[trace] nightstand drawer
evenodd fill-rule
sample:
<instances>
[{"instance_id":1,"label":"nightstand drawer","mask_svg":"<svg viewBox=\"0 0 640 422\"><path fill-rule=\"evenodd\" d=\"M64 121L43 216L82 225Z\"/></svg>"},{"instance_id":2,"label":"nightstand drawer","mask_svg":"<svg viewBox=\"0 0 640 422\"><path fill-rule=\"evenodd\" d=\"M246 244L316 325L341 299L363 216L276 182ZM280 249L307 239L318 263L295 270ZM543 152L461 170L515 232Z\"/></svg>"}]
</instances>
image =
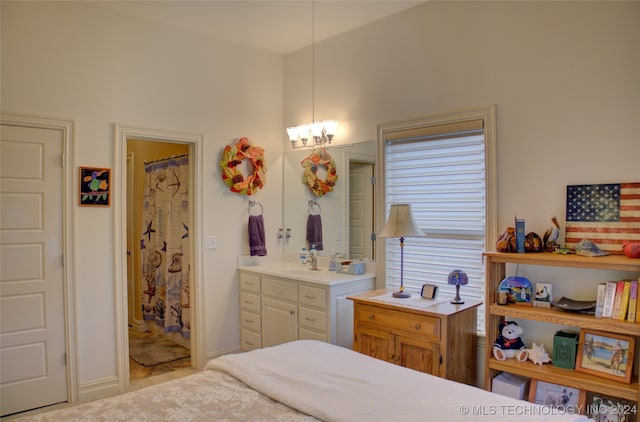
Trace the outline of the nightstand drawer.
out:
<instances>
[{"instance_id":1,"label":"nightstand drawer","mask_svg":"<svg viewBox=\"0 0 640 422\"><path fill-rule=\"evenodd\" d=\"M402 331L406 333L414 333L422 336L436 339L440 339L440 319L421 315L375 307L371 307L364 305L360 305L356 307L356 321L383 328Z\"/></svg>"},{"instance_id":2,"label":"nightstand drawer","mask_svg":"<svg viewBox=\"0 0 640 422\"><path fill-rule=\"evenodd\" d=\"M322 331L326 331L326 312L309 309L300 306L299 311L299 318L298 322L300 326L304 326Z\"/></svg>"},{"instance_id":3,"label":"nightstand drawer","mask_svg":"<svg viewBox=\"0 0 640 422\"><path fill-rule=\"evenodd\" d=\"M298 297L298 289L296 284L276 279L262 277L262 290L263 294L273 297L285 299L291 301L296 302Z\"/></svg>"},{"instance_id":4,"label":"nightstand drawer","mask_svg":"<svg viewBox=\"0 0 640 422\"><path fill-rule=\"evenodd\" d=\"M260 298L259 296L244 292L240 292L240 300L241 308L252 312L259 313L261 312Z\"/></svg>"},{"instance_id":5,"label":"nightstand drawer","mask_svg":"<svg viewBox=\"0 0 640 422\"><path fill-rule=\"evenodd\" d=\"M254 330L260 333L261 327L261 316L245 310L241 310L241 327Z\"/></svg>"},{"instance_id":6,"label":"nightstand drawer","mask_svg":"<svg viewBox=\"0 0 640 422\"><path fill-rule=\"evenodd\" d=\"M260 278L258 275L240 272L240 279L241 289L257 293L260 293Z\"/></svg>"},{"instance_id":7,"label":"nightstand drawer","mask_svg":"<svg viewBox=\"0 0 640 422\"><path fill-rule=\"evenodd\" d=\"M324 289L306 286L301 285L299 288L299 303L313 306L324 309L326 309L326 294Z\"/></svg>"}]
</instances>

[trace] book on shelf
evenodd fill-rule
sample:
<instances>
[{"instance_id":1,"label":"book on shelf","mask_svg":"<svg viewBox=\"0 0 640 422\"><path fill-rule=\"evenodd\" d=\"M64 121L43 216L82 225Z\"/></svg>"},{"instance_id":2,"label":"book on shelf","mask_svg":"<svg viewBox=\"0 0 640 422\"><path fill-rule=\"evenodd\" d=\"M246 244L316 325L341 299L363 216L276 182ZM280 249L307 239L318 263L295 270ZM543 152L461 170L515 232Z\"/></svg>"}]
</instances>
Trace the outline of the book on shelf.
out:
<instances>
[{"instance_id":1,"label":"book on shelf","mask_svg":"<svg viewBox=\"0 0 640 422\"><path fill-rule=\"evenodd\" d=\"M606 282L602 282L598 284L597 289L596 305L595 314L596 317L602 317L605 295L606 286Z\"/></svg>"},{"instance_id":2,"label":"book on shelf","mask_svg":"<svg viewBox=\"0 0 640 422\"><path fill-rule=\"evenodd\" d=\"M627 316L628 309L630 298L630 290L631 282L627 280L622 281L623 285L623 290L621 300L620 308L617 317L618 320L625 320Z\"/></svg>"},{"instance_id":3,"label":"book on shelf","mask_svg":"<svg viewBox=\"0 0 640 422\"><path fill-rule=\"evenodd\" d=\"M633 279L630 283L630 288L629 303L627 317L627 322L636 322L637 309L638 289L638 281Z\"/></svg>"},{"instance_id":4,"label":"book on shelf","mask_svg":"<svg viewBox=\"0 0 640 422\"><path fill-rule=\"evenodd\" d=\"M617 284L615 281L607 281L605 289L605 296L603 304L602 317L606 318L610 318L612 315L613 307L614 303Z\"/></svg>"},{"instance_id":5,"label":"book on shelf","mask_svg":"<svg viewBox=\"0 0 640 422\"><path fill-rule=\"evenodd\" d=\"M620 311L620 307L622 303L622 299L624 288L624 281L616 281L616 286L613 306L611 318L618 319L618 315Z\"/></svg>"}]
</instances>

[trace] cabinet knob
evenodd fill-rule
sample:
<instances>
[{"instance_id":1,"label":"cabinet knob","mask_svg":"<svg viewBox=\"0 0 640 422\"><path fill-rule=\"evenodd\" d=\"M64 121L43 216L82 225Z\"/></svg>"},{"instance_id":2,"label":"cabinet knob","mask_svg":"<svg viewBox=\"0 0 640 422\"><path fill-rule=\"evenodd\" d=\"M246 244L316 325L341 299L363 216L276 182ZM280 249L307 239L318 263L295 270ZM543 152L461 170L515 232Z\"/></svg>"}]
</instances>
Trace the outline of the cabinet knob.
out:
<instances>
[{"instance_id":1,"label":"cabinet knob","mask_svg":"<svg viewBox=\"0 0 640 422\"><path fill-rule=\"evenodd\" d=\"M373 320L375 316L373 315L375 314L370 314L368 318L368 319Z\"/></svg>"},{"instance_id":2,"label":"cabinet knob","mask_svg":"<svg viewBox=\"0 0 640 422\"><path fill-rule=\"evenodd\" d=\"M284 291L284 287L280 285L278 285L274 288L274 292L277 294L282 294Z\"/></svg>"},{"instance_id":3,"label":"cabinet knob","mask_svg":"<svg viewBox=\"0 0 640 422\"><path fill-rule=\"evenodd\" d=\"M315 322L316 320L316 318L305 317L305 320L312 322Z\"/></svg>"},{"instance_id":4,"label":"cabinet knob","mask_svg":"<svg viewBox=\"0 0 640 422\"><path fill-rule=\"evenodd\" d=\"M418 330L422 327L421 326L418 322L415 326L415 329Z\"/></svg>"},{"instance_id":5,"label":"cabinet knob","mask_svg":"<svg viewBox=\"0 0 640 422\"><path fill-rule=\"evenodd\" d=\"M295 313L295 311L291 310L290 313L290 315L294 315Z\"/></svg>"},{"instance_id":6,"label":"cabinet knob","mask_svg":"<svg viewBox=\"0 0 640 422\"><path fill-rule=\"evenodd\" d=\"M310 299L314 299L317 297L309 295L305 295L305 298Z\"/></svg>"}]
</instances>

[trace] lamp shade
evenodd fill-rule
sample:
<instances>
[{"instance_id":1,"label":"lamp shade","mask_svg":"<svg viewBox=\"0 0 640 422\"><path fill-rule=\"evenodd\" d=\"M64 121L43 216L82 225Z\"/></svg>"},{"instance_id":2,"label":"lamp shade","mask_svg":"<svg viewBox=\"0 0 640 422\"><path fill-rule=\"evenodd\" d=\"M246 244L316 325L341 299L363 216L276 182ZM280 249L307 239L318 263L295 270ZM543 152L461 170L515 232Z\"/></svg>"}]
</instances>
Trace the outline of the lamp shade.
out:
<instances>
[{"instance_id":1,"label":"lamp shade","mask_svg":"<svg viewBox=\"0 0 640 422\"><path fill-rule=\"evenodd\" d=\"M298 128L296 127L287 127L286 130L290 141L297 141L298 139Z\"/></svg>"},{"instance_id":2,"label":"lamp shade","mask_svg":"<svg viewBox=\"0 0 640 422\"><path fill-rule=\"evenodd\" d=\"M391 206L388 219L384 228L378 235L378 237L386 238L415 237L424 237L425 233L419 229L415 221L411 212L411 204L393 204Z\"/></svg>"}]
</instances>

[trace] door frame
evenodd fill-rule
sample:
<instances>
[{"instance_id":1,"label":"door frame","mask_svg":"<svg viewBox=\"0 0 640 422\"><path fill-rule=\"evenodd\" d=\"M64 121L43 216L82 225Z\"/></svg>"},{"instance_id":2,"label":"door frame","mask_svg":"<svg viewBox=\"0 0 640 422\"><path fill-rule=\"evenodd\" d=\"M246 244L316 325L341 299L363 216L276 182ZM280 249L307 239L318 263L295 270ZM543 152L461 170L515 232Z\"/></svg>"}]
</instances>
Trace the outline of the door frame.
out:
<instances>
[{"instance_id":1,"label":"door frame","mask_svg":"<svg viewBox=\"0 0 640 422\"><path fill-rule=\"evenodd\" d=\"M74 188L77 184L75 178L78 174L74 170L74 157L76 137L75 120L64 118L50 117L33 114L0 111L0 124L43 129L56 130L62 132L62 150L61 163L63 168L62 175L62 223L63 273L65 342L67 374L67 401L72 404L78 400L78 390L79 382L76 362L79 342L77 336L77 313L76 308L77 298L75 270L75 225Z\"/></svg>"},{"instance_id":2,"label":"door frame","mask_svg":"<svg viewBox=\"0 0 640 422\"><path fill-rule=\"evenodd\" d=\"M190 157L190 186L193 223L197 229L191 230L193 251L193 269L190 275L191 285L190 289L192 309L191 344L192 367L202 369L207 361L204 346L204 296L202 235L200 230L203 226L202 213L202 161L203 135L153 129L124 125L115 123L115 163L112 183L116 190L113 200L114 212L114 242L116 317L116 362L118 378L121 392L127 391L129 384L128 324L127 295L126 234L126 171L127 139L132 138L151 141L188 144Z\"/></svg>"}]
</instances>

